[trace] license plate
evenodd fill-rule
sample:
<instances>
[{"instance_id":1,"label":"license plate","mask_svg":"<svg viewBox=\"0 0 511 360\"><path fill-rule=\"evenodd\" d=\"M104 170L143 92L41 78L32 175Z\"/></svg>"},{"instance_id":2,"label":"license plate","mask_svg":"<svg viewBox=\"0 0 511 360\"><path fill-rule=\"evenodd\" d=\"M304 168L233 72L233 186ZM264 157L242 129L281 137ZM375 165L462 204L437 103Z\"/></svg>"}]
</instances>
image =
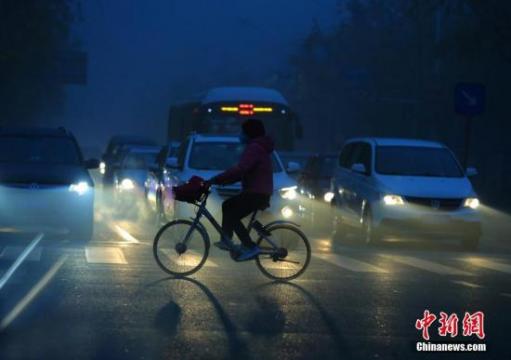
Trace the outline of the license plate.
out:
<instances>
[{"instance_id":1,"label":"license plate","mask_svg":"<svg viewBox=\"0 0 511 360\"><path fill-rule=\"evenodd\" d=\"M429 223L434 224L444 224L450 222L451 219L450 216L446 215L442 215L438 214L439 215L432 215L428 216L426 221Z\"/></svg>"}]
</instances>

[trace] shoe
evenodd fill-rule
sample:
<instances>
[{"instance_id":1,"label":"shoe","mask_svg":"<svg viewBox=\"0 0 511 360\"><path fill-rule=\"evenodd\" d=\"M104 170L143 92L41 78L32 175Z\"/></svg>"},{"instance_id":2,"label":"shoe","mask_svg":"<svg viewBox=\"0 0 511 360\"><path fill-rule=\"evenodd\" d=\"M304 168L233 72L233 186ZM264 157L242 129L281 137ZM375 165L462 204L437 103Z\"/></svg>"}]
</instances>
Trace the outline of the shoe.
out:
<instances>
[{"instance_id":1,"label":"shoe","mask_svg":"<svg viewBox=\"0 0 511 360\"><path fill-rule=\"evenodd\" d=\"M222 241L219 241L214 243L214 246L222 250L228 251L232 249L231 248L226 242Z\"/></svg>"},{"instance_id":2,"label":"shoe","mask_svg":"<svg viewBox=\"0 0 511 360\"><path fill-rule=\"evenodd\" d=\"M261 249L257 246L255 246L251 248L243 248L242 252L241 253L236 260L241 261L249 260L255 257L261 253Z\"/></svg>"}]
</instances>

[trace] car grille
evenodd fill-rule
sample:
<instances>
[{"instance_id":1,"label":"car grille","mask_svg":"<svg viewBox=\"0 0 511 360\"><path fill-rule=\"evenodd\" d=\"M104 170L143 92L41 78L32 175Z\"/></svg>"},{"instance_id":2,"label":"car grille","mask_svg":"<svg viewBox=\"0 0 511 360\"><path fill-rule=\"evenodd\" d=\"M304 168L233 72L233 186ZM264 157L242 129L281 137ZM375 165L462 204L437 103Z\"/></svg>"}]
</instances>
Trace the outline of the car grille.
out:
<instances>
[{"instance_id":1,"label":"car grille","mask_svg":"<svg viewBox=\"0 0 511 360\"><path fill-rule=\"evenodd\" d=\"M445 198L441 199L433 198L411 197L405 197L405 199L408 203L419 206L431 208L437 210L441 210L448 211L457 210L461 206L463 199L455 198Z\"/></svg>"},{"instance_id":2,"label":"car grille","mask_svg":"<svg viewBox=\"0 0 511 360\"><path fill-rule=\"evenodd\" d=\"M218 195L224 198L228 198L239 194L242 191L239 189L227 188L223 188L219 187L215 190L217 190Z\"/></svg>"}]
</instances>

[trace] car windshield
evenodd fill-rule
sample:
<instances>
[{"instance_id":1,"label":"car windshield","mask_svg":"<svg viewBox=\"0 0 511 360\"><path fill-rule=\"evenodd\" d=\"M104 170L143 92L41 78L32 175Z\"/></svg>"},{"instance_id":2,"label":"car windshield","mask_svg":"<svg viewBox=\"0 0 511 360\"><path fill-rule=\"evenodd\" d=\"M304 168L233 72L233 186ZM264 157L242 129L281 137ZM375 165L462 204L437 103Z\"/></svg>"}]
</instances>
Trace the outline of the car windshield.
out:
<instances>
[{"instance_id":1,"label":"car windshield","mask_svg":"<svg viewBox=\"0 0 511 360\"><path fill-rule=\"evenodd\" d=\"M155 163L156 159L157 153L150 152L146 152L142 153L133 152L126 155L122 164L122 167L126 169L147 169L151 164Z\"/></svg>"},{"instance_id":2,"label":"car windshield","mask_svg":"<svg viewBox=\"0 0 511 360\"><path fill-rule=\"evenodd\" d=\"M416 176L441 177L464 177L463 172L451 152L445 148L410 146L378 146L376 152L376 172L385 175Z\"/></svg>"},{"instance_id":3,"label":"car windshield","mask_svg":"<svg viewBox=\"0 0 511 360\"><path fill-rule=\"evenodd\" d=\"M0 163L35 163L54 164L79 165L81 159L76 144L71 138L65 137L37 136L2 136L0 140Z\"/></svg>"},{"instance_id":4,"label":"car windshield","mask_svg":"<svg viewBox=\"0 0 511 360\"><path fill-rule=\"evenodd\" d=\"M294 162L299 164L302 169L305 167L307 160L308 159L310 155L297 155L290 153L279 153L280 158L283 163L287 165L290 162Z\"/></svg>"},{"instance_id":5,"label":"car windshield","mask_svg":"<svg viewBox=\"0 0 511 360\"><path fill-rule=\"evenodd\" d=\"M200 143L195 143L192 148L189 163L190 168L198 170L211 170L220 171L225 170L237 164L244 149L245 145L238 143L228 142L224 143L220 142L204 142ZM273 172L279 172L282 170L274 155L272 156L273 168Z\"/></svg>"}]
</instances>

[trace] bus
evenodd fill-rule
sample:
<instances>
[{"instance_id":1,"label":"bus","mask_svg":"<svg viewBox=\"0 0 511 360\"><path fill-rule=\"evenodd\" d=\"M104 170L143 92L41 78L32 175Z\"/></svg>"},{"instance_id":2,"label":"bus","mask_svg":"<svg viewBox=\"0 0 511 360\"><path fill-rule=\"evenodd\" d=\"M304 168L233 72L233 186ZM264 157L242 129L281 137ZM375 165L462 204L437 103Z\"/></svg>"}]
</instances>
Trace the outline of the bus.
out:
<instances>
[{"instance_id":1,"label":"bus","mask_svg":"<svg viewBox=\"0 0 511 360\"><path fill-rule=\"evenodd\" d=\"M274 139L277 150L292 151L295 146L295 140L302 137L302 129L297 117L290 108L286 100L281 93L273 89L257 87L217 87L210 90L186 102L171 106L169 111L168 136L169 141L182 141L192 132L207 134L238 134L240 130L240 125L246 118L258 118L264 122L267 132Z\"/></svg>"}]
</instances>

